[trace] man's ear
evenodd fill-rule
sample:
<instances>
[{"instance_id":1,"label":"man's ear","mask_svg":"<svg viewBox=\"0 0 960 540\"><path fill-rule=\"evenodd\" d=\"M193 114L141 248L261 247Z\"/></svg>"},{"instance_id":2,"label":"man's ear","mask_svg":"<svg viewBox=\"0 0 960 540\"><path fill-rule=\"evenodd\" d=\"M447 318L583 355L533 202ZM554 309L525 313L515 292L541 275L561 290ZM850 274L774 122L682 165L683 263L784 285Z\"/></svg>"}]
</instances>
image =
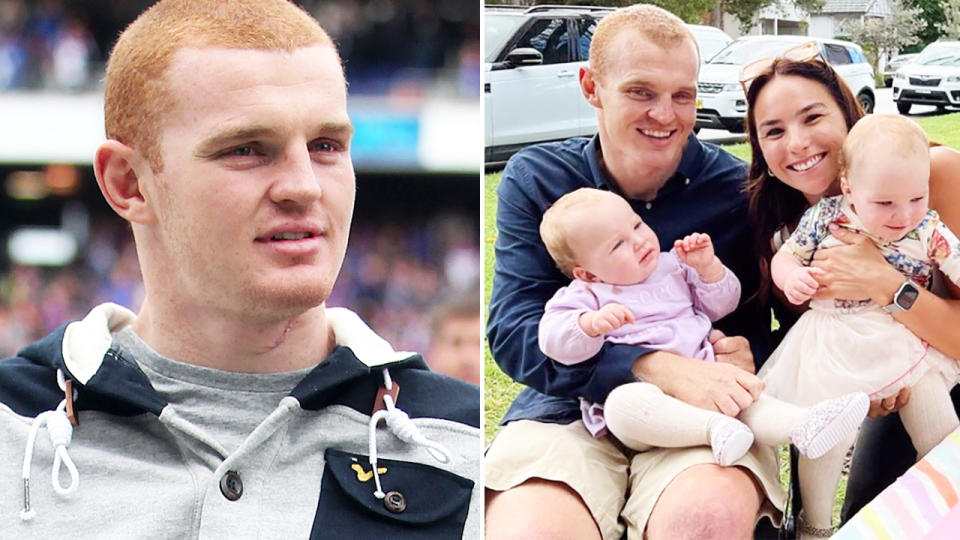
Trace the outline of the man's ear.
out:
<instances>
[{"instance_id":1,"label":"man's ear","mask_svg":"<svg viewBox=\"0 0 960 540\"><path fill-rule=\"evenodd\" d=\"M589 282L594 282L598 281L596 275L579 266L575 266L571 272L574 278L582 281Z\"/></svg>"},{"instance_id":2,"label":"man's ear","mask_svg":"<svg viewBox=\"0 0 960 540\"><path fill-rule=\"evenodd\" d=\"M579 79L582 92L588 103L596 108L603 108L597 91L597 74L590 66L581 66L579 73Z\"/></svg>"},{"instance_id":3,"label":"man's ear","mask_svg":"<svg viewBox=\"0 0 960 540\"><path fill-rule=\"evenodd\" d=\"M152 209L145 199L137 169L145 170L150 167L144 163L140 168L135 166L141 159L134 149L118 141L110 139L103 143L97 150L94 161L94 171L98 185L109 205L123 218L133 223L148 223L156 220Z\"/></svg>"}]
</instances>

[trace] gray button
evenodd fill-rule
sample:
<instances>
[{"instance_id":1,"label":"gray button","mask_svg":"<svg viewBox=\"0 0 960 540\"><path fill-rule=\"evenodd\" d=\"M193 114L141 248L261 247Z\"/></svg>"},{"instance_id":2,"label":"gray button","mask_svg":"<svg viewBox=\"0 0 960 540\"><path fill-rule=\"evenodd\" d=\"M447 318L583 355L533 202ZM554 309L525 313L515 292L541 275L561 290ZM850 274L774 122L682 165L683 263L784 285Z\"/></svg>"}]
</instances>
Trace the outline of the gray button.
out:
<instances>
[{"instance_id":1,"label":"gray button","mask_svg":"<svg viewBox=\"0 0 960 540\"><path fill-rule=\"evenodd\" d=\"M650 210L652 207L653 206L651 202L647 202L645 206L647 210Z\"/></svg>"},{"instance_id":2,"label":"gray button","mask_svg":"<svg viewBox=\"0 0 960 540\"><path fill-rule=\"evenodd\" d=\"M688 185L690 184L690 180L691 179L687 178L684 183L686 184L684 185Z\"/></svg>"},{"instance_id":3,"label":"gray button","mask_svg":"<svg viewBox=\"0 0 960 540\"><path fill-rule=\"evenodd\" d=\"M236 501L242 496L243 488L243 484L238 472L230 470L221 478L220 485L220 489L223 495L230 501Z\"/></svg>"},{"instance_id":4,"label":"gray button","mask_svg":"<svg viewBox=\"0 0 960 540\"><path fill-rule=\"evenodd\" d=\"M398 491L391 491L385 494L384 505L387 510L393 513L400 513L404 511L406 507L406 503L404 495Z\"/></svg>"}]
</instances>

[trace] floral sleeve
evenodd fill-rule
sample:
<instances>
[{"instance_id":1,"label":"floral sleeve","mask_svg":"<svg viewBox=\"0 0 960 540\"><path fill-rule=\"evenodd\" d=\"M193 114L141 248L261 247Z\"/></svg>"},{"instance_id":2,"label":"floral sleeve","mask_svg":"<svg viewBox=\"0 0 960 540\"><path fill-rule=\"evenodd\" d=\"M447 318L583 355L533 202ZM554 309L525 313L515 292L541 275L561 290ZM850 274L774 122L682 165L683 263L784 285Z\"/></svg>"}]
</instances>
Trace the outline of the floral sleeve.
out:
<instances>
[{"instance_id":1,"label":"floral sleeve","mask_svg":"<svg viewBox=\"0 0 960 540\"><path fill-rule=\"evenodd\" d=\"M960 241L956 236L947 226L937 219L927 242L927 254L937 265L946 277L955 284L960 286Z\"/></svg>"},{"instance_id":2,"label":"floral sleeve","mask_svg":"<svg viewBox=\"0 0 960 540\"><path fill-rule=\"evenodd\" d=\"M804 213L798 225L784 245L784 246L805 265L809 264L818 246L828 234L828 225L838 216L840 205L840 197L832 197L823 199Z\"/></svg>"}]
</instances>

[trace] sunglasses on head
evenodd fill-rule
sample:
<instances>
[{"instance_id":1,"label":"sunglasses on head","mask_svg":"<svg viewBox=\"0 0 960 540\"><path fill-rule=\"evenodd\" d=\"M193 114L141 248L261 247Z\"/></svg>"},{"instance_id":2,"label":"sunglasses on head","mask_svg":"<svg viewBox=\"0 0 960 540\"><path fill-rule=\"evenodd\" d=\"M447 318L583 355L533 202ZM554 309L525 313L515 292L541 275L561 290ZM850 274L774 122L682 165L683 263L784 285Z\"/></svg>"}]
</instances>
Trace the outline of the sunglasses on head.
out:
<instances>
[{"instance_id":1,"label":"sunglasses on head","mask_svg":"<svg viewBox=\"0 0 960 540\"><path fill-rule=\"evenodd\" d=\"M766 57L755 60L743 66L740 73L740 83L745 95L753 80L763 74L778 60L785 60L793 62L807 62L819 58L823 59L819 45L816 41L810 41L790 48L775 56Z\"/></svg>"}]
</instances>

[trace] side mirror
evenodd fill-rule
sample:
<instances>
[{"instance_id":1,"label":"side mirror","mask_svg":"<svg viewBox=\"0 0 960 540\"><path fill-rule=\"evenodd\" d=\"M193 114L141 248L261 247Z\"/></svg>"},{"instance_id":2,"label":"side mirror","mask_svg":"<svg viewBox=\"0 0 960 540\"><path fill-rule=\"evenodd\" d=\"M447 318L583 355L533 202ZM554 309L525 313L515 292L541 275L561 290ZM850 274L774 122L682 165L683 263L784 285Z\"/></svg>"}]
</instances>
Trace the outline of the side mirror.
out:
<instances>
[{"instance_id":1,"label":"side mirror","mask_svg":"<svg viewBox=\"0 0 960 540\"><path fill-rule=\"evenodd\" d=\"M491 70L511 69L515 67L540 65L544 62L542 53L533 48L518 48L511 51L503 61L493 64Z\"/></svg>"}]
</instances>

